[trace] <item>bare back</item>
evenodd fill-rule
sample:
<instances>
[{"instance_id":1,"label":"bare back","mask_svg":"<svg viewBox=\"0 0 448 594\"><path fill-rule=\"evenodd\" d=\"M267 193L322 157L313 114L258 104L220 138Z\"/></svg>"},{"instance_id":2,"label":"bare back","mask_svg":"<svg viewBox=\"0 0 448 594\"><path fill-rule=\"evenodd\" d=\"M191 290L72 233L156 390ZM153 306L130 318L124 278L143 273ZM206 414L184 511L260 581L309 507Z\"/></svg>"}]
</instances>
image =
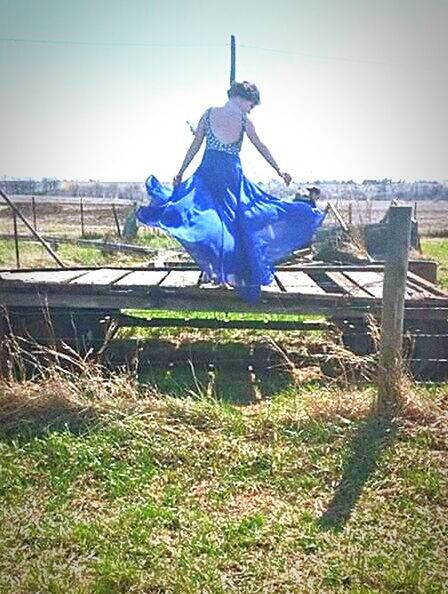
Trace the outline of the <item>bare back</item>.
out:
<instances>
[{"instance_id":1,"label":"bare back","mask_svg":"<svg viewBox=\"0 0 448 594\"><path fill-rule=\"evenodd\" d=\"M243 131L243 119L241 113L224 106L222 107L215 107L210 109L210 126L213 133L220 142L224 144L232 144L240 141Z\"/></svg>"}]
</instances>

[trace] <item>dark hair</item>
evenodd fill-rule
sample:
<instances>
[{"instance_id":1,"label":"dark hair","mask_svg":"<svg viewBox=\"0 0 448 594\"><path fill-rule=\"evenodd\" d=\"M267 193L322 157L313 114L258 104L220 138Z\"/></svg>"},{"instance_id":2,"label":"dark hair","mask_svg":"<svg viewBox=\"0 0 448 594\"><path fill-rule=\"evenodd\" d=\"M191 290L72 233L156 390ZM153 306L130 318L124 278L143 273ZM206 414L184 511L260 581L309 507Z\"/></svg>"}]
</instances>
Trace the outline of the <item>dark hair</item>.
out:
<instances>
[{"instance_id":1,"label":"dark hair","mask_svg":"<svg viewBox=\"0 0 448 594\"><path fill-rule=\"evenodd\" d=\"M260 94L258 89L255 84L245 81L241 83L235 81L231 83L231 86L227 92L229 98L235 97L239 97L245 99L254 103L254 105L260 105Z\"/></svg>"}]
</instances>

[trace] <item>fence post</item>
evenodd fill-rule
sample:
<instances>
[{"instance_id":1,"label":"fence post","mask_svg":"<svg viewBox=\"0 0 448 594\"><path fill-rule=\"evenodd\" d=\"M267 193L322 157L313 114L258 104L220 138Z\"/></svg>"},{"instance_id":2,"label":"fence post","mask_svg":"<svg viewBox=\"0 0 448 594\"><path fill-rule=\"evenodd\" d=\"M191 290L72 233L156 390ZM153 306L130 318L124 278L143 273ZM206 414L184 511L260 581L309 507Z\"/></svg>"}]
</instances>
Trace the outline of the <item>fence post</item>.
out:
<instances>
[{"instance_id":1,"label":"fence post","mask_svg":"<svg viewBox=\"0 0 448 594\"><path fill-rule=\"evenodd\" d=\"M13 221L13 226L14 238L15 246L16 264L16 268L20 270L20 262L19 243L18 232L17 217L16 213L13 209L12 211Z\"/></svg>"},{"instance_id":2,"label":"fence post","mask_svg":"<svg viewBox=\"0 0 448 594\"><path fill-rule=\"evenodd\" d=\"M84 210L83 199L84 198L80 197L80 212L81 232L81 238L84 238L85 234L84 217Z\"/></svg>"},{"instance_id":3,"label":"fence post","mask_svg":"<svg viewBox=\"0 0 448 594\"><path fill-rule=\"evenodd\" d=\"M118 216L115 205L112 205L112 209L115 222L117 231L118 237L122 238L122 234L119 221Z\"/></svg>"},{"instance_id":4,"label":"fence post","mask_svg":"<svg viewBox=\"0 0 448 594\"><path fill-rule=\"evenodd\" d=\"M379 411L385 411L395 408L398 404L400 393L402 373L402 342L404 319L404 310L410 241L412 206L391 206L388 219L388 238L387 255L384 270L380 356L378 374L378 392L377 407Z\"/></svg>"},{"instance_id":5,"label":"fence post","mask_svg":"<svg viewBox=\"0 0 448 594\"><path fill-rule=\"evenodd\" d=\"M32 196L32 205L33 223L34 229L37 230L37 220L36 207L35 198L36 197Z\"/></svg>"},{"instance_id":6,"label":"fence post","mask_svg":"<svg viewBox=\"0 0 448 594\"><path fill-rule=\"evenodd\" d=\"M31 232L58 264L63 268L65 267L64 263L60 259L58 256L52 249L48 243L34 228L28 221L21 212L4 191L0 189L0 195L6 202L19 218Z\"/></svg>"}]
</instances>

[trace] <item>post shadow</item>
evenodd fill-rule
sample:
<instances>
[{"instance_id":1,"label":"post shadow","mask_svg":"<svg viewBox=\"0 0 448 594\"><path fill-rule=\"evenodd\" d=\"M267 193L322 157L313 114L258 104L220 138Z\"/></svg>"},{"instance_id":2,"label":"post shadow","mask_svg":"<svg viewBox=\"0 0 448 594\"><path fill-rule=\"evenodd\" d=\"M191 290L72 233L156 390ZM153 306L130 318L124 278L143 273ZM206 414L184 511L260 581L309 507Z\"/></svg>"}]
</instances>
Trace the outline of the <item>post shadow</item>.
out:
<instances>
[{"instance_id":1,"label":"post shadow","mask_svg":"<svg viewBox=\"0 0 448 594\"><path fill-rule=\"evenodd\" d=\"M350 445L350 453L345 463L341 479L334 495L326 510L319 520L319 527L323 530L341 530L349 519L361 494L364 485L376 470L379 458L382 452L391 445L396 434L396 427L391 415L380 415L373 413L358 429Z\"/></svg>"}]
</instances>

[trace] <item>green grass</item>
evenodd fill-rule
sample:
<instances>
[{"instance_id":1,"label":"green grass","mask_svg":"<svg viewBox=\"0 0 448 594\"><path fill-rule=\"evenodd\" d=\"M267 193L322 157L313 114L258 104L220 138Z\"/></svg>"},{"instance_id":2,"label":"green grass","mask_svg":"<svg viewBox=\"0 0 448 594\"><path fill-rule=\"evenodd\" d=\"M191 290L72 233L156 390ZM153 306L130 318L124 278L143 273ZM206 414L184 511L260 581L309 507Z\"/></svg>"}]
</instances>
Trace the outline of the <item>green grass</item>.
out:
<instances>
[{"instance_id":1,"label":"green grass","mask_svg":"<svg viewBox=\"0 0 448 594\"><path fill-rule=\"evenodd\" d=\"M145 265L145 260L140 256L134 256L121 253L107 253L95 248L83 247L67 244L61 244L57 246L52 247L66 266L82 266L91 267L111 265L116 266ZM37 243L29 242L21 242L19 249L20 264L21 268L42 267L52 267L57 265L53 259L43 246ZM11 240L0 240L0 267L11 268L16 268L16 259L14 242Z\"/></svg>"},{"instance_id":2,"label":"green grass","mask_svg":"<svg viewBox=\"0 0 448 594\"><path fill-rule=\"evenodd\" d=\"M59 377L0 389L0 527L0 593L48 593L58 594L173 593L322 593L331 592L432 594L446 592L448 528L446 503L447 481L446 387L419 388L421 400L395 421L379 420L370 414L374 390L344 391L330 387L290 389L261 404L242 408L207 397L200 391L187 397L162 399L122 376L79 379L69 386ZM59 416L51 415L59 401Z\"/></svg>"},{"instance_id":3,"label":"green grass","mask_svg":"<svg viewBox=\"0 0 448 594\"><path fill-rule=\"evenodd\" d=\"M448 238L422 238L422 249L425 256L435 260L439 263L438 274L438 284L447 289L448 289Z\"/></svg>"}]
</instances>

